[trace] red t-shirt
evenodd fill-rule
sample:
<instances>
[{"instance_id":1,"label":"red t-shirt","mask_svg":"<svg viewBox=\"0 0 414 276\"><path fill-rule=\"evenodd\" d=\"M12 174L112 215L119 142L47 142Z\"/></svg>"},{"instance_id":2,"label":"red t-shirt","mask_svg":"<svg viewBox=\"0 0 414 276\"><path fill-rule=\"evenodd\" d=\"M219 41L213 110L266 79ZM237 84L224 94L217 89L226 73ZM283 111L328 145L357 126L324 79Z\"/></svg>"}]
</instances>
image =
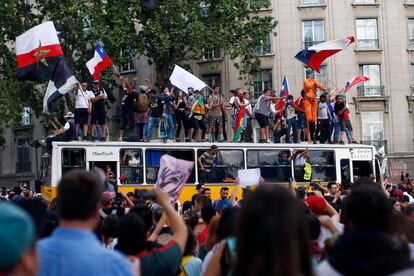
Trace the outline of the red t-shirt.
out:
<instances>
[{"instance_id":1,"label":"red t-shirt","mask_svg":"<svg viewBox=\"0 0 414 276\"><path fill-rule=\"evenodd\" d=\"M199 244L200 245L204 244L206 240L208 233L208 231L209 229L207 224L206 227L199 233L197 237Z\"/></svg>"}]
</instances>

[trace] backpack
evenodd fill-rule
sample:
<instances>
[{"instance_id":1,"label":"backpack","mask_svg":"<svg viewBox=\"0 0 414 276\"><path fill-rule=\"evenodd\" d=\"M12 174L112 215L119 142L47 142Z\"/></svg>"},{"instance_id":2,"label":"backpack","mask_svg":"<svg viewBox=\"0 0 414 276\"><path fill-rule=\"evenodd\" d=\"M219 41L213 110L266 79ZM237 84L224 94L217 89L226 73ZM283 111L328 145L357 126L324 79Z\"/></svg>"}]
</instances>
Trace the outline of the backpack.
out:
<instances>
[{"instance_id":1,"label":"backpack","mask_svg":"<svg viewBox=\"0 0 414 276\"><path fill-rule=\"evenodd\" d=\"M148 98L147 94L145 93L139 93L139 94L136 100L136 108L138 112L143 113L147 111L149 107Z\"/></svg>"}]
</instances>

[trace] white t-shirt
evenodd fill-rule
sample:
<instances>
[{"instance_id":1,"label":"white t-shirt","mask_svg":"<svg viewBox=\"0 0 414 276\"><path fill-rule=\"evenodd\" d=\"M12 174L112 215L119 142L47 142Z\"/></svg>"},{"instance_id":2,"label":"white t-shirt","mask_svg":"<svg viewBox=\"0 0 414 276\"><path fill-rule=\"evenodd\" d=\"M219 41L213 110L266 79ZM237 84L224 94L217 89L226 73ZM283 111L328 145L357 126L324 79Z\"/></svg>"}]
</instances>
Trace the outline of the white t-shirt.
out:
<instances>
[{"instance_id":1,"label":"white t-shirt","mask_svg":"<svg viewBox=\"0 0 414 276\"><path fill-rule=\"evenodd\" d=\"M329 117L328 112L329 112L327 103L325 102L326 103L319 102L318 106L318 110L317 117L319 119L329 119Z\"/></svg>"},{"instance_id":2,"label":"white t-shirt","mask_svg":"<svg viewBox=\"0 0 414 276\"><path fill-rule=\"evenodd\" d=\"M286 108L286 115L285 115L287 120L289 120L293 118L296 118L297 117L295 109L292 105L293 104L289 104Z\"/></svg>"},{"instance_id":3,"label":"white t-shirt","mask_svg":"<svg viewBox=\"0 0 414 276\"><path fill-rule=\"evenodd\" d=\"M81 89L79 89L76 95L75 104L75 109L85 108L89 108L88 107L89 100L95 97L93 93L93 92L88 90L84 91Z\"/></svg>"},{"instance_id":4,"label":"white t-shirt","mask_svg":"<svg viewBox=\"0 0 414 276\"><path fill-rule=\"evenodd\" d=\"M325 247L325 241L333 236L332 232L328 229L321 225L321 232L318 239L317 240L320 247L323 248ZM344 225L336 221L332 221L334 225L340 233L342 233L344 229Z\"/></svg>"},{"instance_id":5,"label":"white t-shirt","mask_svg":"<svg viewBox=\"0 0 414 276\"><path fill-rule=\"evenodd\" d=\"M232 106L231 111L231 115L236 116L237 114L237 108L235 106L235 96L232 96L229 101L229 104Z\"/></svg>"},{"instance_id":6,"label":"white t-shirt","mask_svg":"<svg viewBox=\"0 0 414 276\"><path fill-rule=\"evenodd\" d=\"M244 100L244 104L248 104L245 106L247 112L249 112L247 113L253 115L253 109L249 100L245 99Z\"/></svg>"}]
</instances>

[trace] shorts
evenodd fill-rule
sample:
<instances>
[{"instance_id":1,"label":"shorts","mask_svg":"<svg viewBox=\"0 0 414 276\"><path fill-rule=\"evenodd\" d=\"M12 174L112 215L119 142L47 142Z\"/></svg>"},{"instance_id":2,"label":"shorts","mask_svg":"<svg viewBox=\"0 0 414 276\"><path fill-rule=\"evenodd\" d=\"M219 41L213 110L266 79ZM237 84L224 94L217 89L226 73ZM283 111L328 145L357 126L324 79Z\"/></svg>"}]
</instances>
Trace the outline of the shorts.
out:
<instances>
[{"instance_id":1,"label":"shorts","mask_svg":"<svg viewBox=\"0 0 414 276\"><path fill-rule=\"evenodd\" d=\"M87 124L88 122L89 115L88 113L88 109L86 108L76 108L74 112L74 121L76 125L81 124Z\"/></svg>"},{"instance_id":2,"label":"shorts","mask_svg":"<svg viewBox=\"0 0 414 276\"><path fill-rule=\"evenodd\" d=\"M347 121L342 120L340 121L341 131L346 131L347 128L349 131L353 131L353 128L350 120L345 120Z\"/></svg>"},{"instance_id":3,"label":"shorts","mask_svg":"<svg viewBox=\"0 0 414 276\"><path fill-rule=\"evenodd\" d=\"M299 113L297 119L298 125L298 129L306 129L307 127L306 121L306 117L305 113Z\"/></svg>"},{"instance_id":4,"label":"shorts","mask_svg":"<svg viewBox=\"0 0 414 276\"><path fill-rule=\"evenodd\" d=\"M95 124L104 125L106 124L106 111L104 110L93 110L91 118L91 124Z\"/></svg>"},{"instance_id":5,"label":"shorts","mask_svg":"<svg viewBox=\"0 0 414 276\"><path fill-rule=\"evenodd\" d=\"M121 121L120 128L121 130L125 130L128 124L131 127L129 128L134 128L135 126L135 119L134 112L121 112Z\"/></svg>"},{"instance_id":6,"label":"shorts","mask_svg":"<svg viewBox=\"0 0 414 276\"><path fill-rule=\"evenodd\" d=\"M222 116L218 117L208 116L207 118L209 125L213 126L215 125L219 125L217 126L223 125L223 118Z\"/></svg>"},{"instance_id":7,"label":"shorts","mask_svg":"<svg viewBox=\"0 0 414 276\"><path fill-rule=\"evenodd\" d=\"M268 116L258 113L255 113L255 117L259 124L260 128L264 128L268 126L270 126L270 125L269 121Z\"/></svg>"},{"instance_id":8,"label":"shorts","mask_svg":"<svg viewBox=\"0 0 414 276\"><path fill-rule=\"evenodd\" d=\"M203 117L201 115L202 119L200 120L196 119L194 115L193 116L191 119L193 128L195 129L199 129L206 130L206 127L205 122ZM198 116L200 115L195 115Z\"/></svg>"}]
</instances>

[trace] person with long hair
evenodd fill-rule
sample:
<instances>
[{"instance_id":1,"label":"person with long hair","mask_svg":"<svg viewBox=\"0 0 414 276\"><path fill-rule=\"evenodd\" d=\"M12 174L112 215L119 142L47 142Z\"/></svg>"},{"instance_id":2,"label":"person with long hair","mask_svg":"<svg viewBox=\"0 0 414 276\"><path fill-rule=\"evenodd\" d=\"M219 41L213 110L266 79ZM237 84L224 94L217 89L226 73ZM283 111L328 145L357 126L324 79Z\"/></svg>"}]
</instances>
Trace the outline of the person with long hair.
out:
<instances>
[{"instance_id":1,"label":"person with long hair","mask_svg":"<svg viewBox=\"0 0 414 276\"><path fill-rule=\"evenodd\" d=\"M189 119L186 114L186 111L188 107L188 103L186 99L184 97L183 91L179 90L176 94L176 101L175 99L174 104L175 116L177 125L176 134L176 141L179 142L180 140L180 134L182 126L184 127L184 133L185 141L188 141L189 130L188 129L189 123Z\"/></svg>"},{"instance_id":2,"label":"person with long hair","mask_svg":"<svg viewBox=\"0 0 414 276\"><path fill-rule=\"evenodd\" d=\"M189 118L190 117L191 118L194 129L196 133L196 138L197 142L205 141L203 137L203 133L206 129L206 125L204 121L204 117L205 117L208 106L205 101L203 95L199 95L196 102L193 104Z\"/></svg>"},{"instance_id":3,"label":"person with long hair","mask_svg":"<svg viewBox=\"0 0 414 276\"><path fill-rule=\"evenodd\" d=\"M303 209L295 197L286 189L279 187L267 185L260 186L246 198L235 226L236 232L235 242L231 242L232 238L228 238L221 243L207 270L206 275L219 275L223 274L240 275L272 275L276 276L295 275L313 275L308 238ZM228 253L235 254L234 267L227 267L227 273L223 273L222 261ZM226 252L225 247L231 249Z\"/></svg>"}]
</instances>

